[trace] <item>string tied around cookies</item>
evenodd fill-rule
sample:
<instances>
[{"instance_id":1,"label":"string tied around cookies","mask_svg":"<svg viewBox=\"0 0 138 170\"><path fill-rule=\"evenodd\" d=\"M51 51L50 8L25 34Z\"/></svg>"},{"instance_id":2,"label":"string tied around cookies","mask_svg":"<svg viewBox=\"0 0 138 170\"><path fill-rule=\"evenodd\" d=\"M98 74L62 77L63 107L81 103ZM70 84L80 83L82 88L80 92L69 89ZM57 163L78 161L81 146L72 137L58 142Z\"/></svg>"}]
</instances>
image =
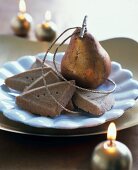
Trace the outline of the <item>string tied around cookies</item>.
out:
<instances>
[{"instance_id":1,"label":"string tied around cookies","mask_svg":"<svg viewBox=\"0 0 138 170\"><path fill-rule=\"evenodd\" d=\"M70 80L69 82L66 77L61 74L61 73L58 69L56 65L56 55L60 47L70 38L74 36L78 36L77 39L78 37L78 42L81 41L82 41L87 38L86 36L87 31L86 22L87 16L85 16L83 22L82 27L74 27L66 29L63 33L61 33L57 39L55 39L46 52L43 59L42 66L42 73L44 85L46 88L46 90L55 102L62 108L66 111L72 113L78 113L80 112L73 111L66 108L60 103L56 100L56 98L52 95L47 86L46 79L45 81L44 74L44 64L46 60L47 55L52 48L55 44L64 34L70 30L72 30L76 29L75 32L74 32L66 38L57 46L53 55L53 62L55 70L57 74L60 78L71 86L74 86L76 89L87 92L95 93L107 95L114 92L116 87L116 85L114 81L108 78L106 78L104 74L109 74L107 73L109 69L107 69L103 75L102 79L105 81L107 81L113 85L113 88L110 90L96 90L89 88L83 87L78 85L78 82L77 84L73 84ZM91 70L88 72L91 76L93 72ZM74 80L74 74L72 77L72 80ZM91 39L89 40L94 40L90 37ZM75 80L79 81L78 79ZM81 40L79 40L80 37ZM104 68L103 71L104 73ZM84 79L85 81L85 76Z\"/></svg>"}]
</instances>

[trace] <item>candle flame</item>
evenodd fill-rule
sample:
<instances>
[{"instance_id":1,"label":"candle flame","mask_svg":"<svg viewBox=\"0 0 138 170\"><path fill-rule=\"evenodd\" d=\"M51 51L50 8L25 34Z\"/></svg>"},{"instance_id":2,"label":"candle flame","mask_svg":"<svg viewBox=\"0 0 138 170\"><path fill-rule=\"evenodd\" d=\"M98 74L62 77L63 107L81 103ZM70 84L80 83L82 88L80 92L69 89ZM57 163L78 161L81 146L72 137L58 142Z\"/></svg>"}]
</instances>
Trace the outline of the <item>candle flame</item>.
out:
<instances>
[{"instance_id":1,"label":"candle flame","mask_svg":"<svg viewBox=\"0 0 138 170\"><path fill-rule=\"evenodd\" d=\"M51 13L48 9L48 11L46 11L45 15L45 19L46 21L50 21L51 19Z\"/></svg>"},{"instance_id":2,"label":"candle flame","mask_svg":"<svg viewBox=\"0 0 138 170\"><path fill-rule=\"evenodd\" d=\"M107 135L107 139L112 141L113 140L117 139L116 138L116 128L115 123L111 122L109 125Z\"/></svg>"},{"instance_id":3,"label":"candle flame","mask_svg":"<svg viewBox=\"0 0 138 170\"><path fill-rule=\"evenodd\" d=\"M23 13L27 12L26 11L26 5L25 0L20 0L19 3L19 11Z\"/></svg>"}]
</instances>

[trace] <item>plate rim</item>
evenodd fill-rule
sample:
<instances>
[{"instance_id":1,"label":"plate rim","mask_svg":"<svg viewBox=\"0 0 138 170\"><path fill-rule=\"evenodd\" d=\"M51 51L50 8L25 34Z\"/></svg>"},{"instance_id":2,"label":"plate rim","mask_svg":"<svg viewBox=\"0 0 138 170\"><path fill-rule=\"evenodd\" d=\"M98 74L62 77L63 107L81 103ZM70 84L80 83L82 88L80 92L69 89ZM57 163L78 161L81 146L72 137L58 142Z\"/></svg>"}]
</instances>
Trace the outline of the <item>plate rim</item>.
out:
<instances>
[{"instance_id":1,"label":"plate rim","mask_svg":"<svg viewBox=\"0 0 138 170\"><path fill-rule=\"evenodd\" d=\"M61 129L61 130L65 129L69 130L70 129L75 129L86 128L88 127L83 127L85 126L81 127L77 127L71 128L66 127L68 128L58 127L59 128L53 127L43 127L46 128L50 128L57 129ZM119 117L111 119L106 120L102 123L96 125L90 126L89 125L90 128L102 125L103 124L112 120L118 119L121 115L122 116L121 114ZM15 60L16 62L20 60L22 58L26 57L26 54L25 56L21 56L18 60ZM20 123L26 124L27 123L20 121L14 120L12 121L16 121ZM7 61L4 65L8 64L14 61L9 61L8 63ZM31 56L33 57L37 57L38 55L38 54L35 56ZM34 127L35 126L29 125L30 127ZM116 62L116 63L122 65L120 63ZM121 67L121 69L125 69L123 68ZM40 127L35 127L38 128ZM62 53L63 55L63 52ZM130 72L131 72L131 71L130 70ZM135 100L135 99L134 98L134 100ZM124 110L124 112L125 112L125 111ZM10 119L10 118L9 117L9 119Z\"/></svg>"}]
</instances>

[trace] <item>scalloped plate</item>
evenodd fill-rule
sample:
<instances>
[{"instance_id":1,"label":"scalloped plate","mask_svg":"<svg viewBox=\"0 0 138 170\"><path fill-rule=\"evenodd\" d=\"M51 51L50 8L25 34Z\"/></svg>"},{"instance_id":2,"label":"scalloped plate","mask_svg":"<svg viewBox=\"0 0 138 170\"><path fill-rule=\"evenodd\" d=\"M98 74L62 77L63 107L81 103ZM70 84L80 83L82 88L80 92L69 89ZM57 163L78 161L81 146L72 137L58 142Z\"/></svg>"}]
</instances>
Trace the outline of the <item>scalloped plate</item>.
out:
<instances>
[{"instance_id":1,"label":"scalloped plate","mask_svg":"<svg viewBox=\"0 0 138 170\"><path fill-rule=\"evenodd\" d=\"M98 117L92 117L91 115L87 114L83 114L81 113L77 115L65 114L61 114L60 116L53 118L38 116L30 113L18 107L15 103L15 96L19 94L15 91L8 88L4 85L3 85L5 78L6 78L24 71L30 68L31 66L35 61L35 57L33 56L24 56L15 61L9 62L5 64L4 65L0 70L0 85L1 83L0 92L0 109L6 117L12 120L23 123L27 125L29 125L33 127L45 128L66 129L74 129L79 128L92 127L100 125L108 121L116 119L123 115L124 111L132 107L135 103L135 101L138 97L138 82L135 80L133 78L132 72L126 69L122 69L121 65L120 64L116 62L112 62L112 69L111 73L110 78L116 82L117 86L114 96L116 101L115 104L111 110L103 114L102 116ZM59 62L61 61L63 54L64 53L58 53L55 59ZM47 59L51 61L53 55L49 53ZM42 54L38 54L37 57L41 57L44 55ZM101 86L101 88L105 88L105 86Z\"/></svg>"}]
</instances>

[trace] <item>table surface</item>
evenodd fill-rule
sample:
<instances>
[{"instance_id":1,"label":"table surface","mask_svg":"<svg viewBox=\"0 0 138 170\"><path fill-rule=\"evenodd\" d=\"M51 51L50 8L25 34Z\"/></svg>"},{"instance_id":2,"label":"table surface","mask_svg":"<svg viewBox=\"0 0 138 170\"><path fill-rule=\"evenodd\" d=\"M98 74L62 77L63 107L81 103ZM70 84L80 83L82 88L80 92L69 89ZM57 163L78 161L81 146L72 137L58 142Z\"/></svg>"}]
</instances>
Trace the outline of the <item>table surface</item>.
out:
<instances>
[{"instance_id":1,"label":"table surface","mask_svg":"<svg viewBox=\"0 0 138 170\"><path fill-rule=\"evenodd\" d=\"M107 139L105 135L101 135L85 137L65 138L43 137L39 137L22 135L1 131L0 132L0 170L22 170L26 169L27 170L46 170L44 169L51 170L90 170L90 161L92 152L95 146L102 141ZM90 1L86 0L84 1L72 0L68 1L58 0L50 0L52 1L44 0L35 1L33 0L29 0L27 3L27 11L31 14L34 19L34 26L30 32L29 39L36 40L34 34L35 25L43 21L43 16L46 10L51 10L53 17L53 21L57 24L58 28L58 34L66 28L76 25L80 25L83 17L86 13L89 15L89 19L88 23L89 29L100 40L115 36L128 37L138 40L138 33L137 35L138 27L137 20L138 16L138 12L137 8L138 2L135 0L132 1L128 0L121 0L112 1L106 0L102 2L99 0L98 1L94 0ZM0 30L0 34L6 34L13 35L10 27L10 22L12 17L17 14L18 8L18 2L15 0L0 0L0 19L1 23ZM133 170L137 170L138 166L138 149L137 145L138 137L138 126L137 126L118 132L118 140L122 142L128 146L132 152L133 158L134 159Z\"/></svg>"},{"instance_id":2,"label":"table surface","mask_svg":"<svg viewBox=\"0 0 138 170\"><path fill-rule=\"evenodd\" d=\"M106 139L106 135L101 135L85 137L67 138L59 138L35 137L31 136L19 135L11 133L1 131L0 134L0 169L3 170L41 170L90 170L90 161L92 152L95 146L100 142ZM132 152L134 161L134 165L133 170L137 170L138 164L137 159L138 161L138 151L137 147L138 135L138 126L131 128L118 132L118 140L124 143L129 147Z\"/></svg>"}]
</instances>

